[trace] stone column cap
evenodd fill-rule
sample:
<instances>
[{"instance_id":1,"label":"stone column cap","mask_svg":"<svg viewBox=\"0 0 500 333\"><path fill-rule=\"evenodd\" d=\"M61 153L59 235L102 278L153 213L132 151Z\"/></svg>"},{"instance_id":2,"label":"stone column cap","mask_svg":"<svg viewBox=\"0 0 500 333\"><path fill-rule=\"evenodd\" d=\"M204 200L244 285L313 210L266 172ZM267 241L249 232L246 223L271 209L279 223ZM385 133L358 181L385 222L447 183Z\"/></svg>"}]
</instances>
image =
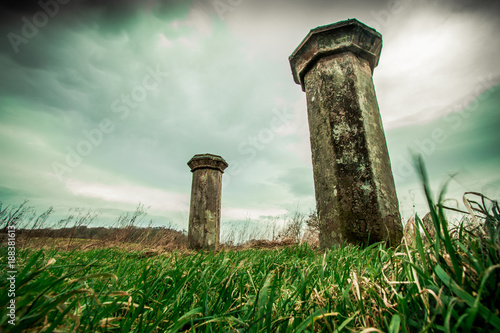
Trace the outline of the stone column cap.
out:
<instances>
[{"instance_id":1,"label":"stone column cap","mask_svg":"<svg viewBox=\"0 0 500 333\"><path fill-rule=\"evenodd\" d=\"M356 19L349 19L343 21L315 28L311 30L301 43L289 57L289 61L291 66L294 81L302 86L302 90L305 91L304 82L304 78L306 74L320 58L334 54L346 52L351 52L358 56L368 60L372 70L378 65L379 58L382 46L382 35L374 29L362 23Z\"/></svg>"},{"instance_id":2,"label":"stone column cap","mask_svg":"<svg viewBox=\"0 0 500 333\"><path fill-rule=\"evenodd\" d=\"M204 168L209 168L218 170L222 172L228 167L228 163L220 156L212 154L206 153L204 154L197 154L192 157L187 164L191 169L192 172L197 169Z\"/></svg>"}]
</instances>

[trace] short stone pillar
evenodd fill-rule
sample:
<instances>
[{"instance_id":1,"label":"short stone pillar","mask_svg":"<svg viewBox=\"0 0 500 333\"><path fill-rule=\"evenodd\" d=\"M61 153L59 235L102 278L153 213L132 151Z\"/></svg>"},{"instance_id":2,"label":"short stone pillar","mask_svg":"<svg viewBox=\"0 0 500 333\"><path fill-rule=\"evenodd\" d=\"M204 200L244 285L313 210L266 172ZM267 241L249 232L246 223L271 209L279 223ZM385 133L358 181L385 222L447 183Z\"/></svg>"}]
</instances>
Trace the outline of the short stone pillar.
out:
<instances>
[{"instance_id":1,"label":"short stone pillar","mask_svg":"<svg viewBox=\"0 0 500 333\"><path fill-rule=\"evenodd\" d=\"M381 35L375 30L354 19L350 19L333 24L312 29L289 58L294 79L306 93L316 201L320 222L320 246L324 248L343 243L363 244L381 241L387 241L389 245L398 245L402 237L402 227L393 177L381 119L372 78L373 69L377 66L382 45Z\"/></svg>"},{"instance_id":2,"label":"short stone pillar","mask_svg":"<svg viewBox=\"0 0 500 333\"><path fill-rule=\"evenodd\" d=\"M223 172L228 166L225 160L220 156L209 154L197 154L187 163L193 174L189 219L188 242L188 247L192 249L200 249L204 248L215 249L219 248L221 205L222 179Z\"/></svg>"}]
</instances>

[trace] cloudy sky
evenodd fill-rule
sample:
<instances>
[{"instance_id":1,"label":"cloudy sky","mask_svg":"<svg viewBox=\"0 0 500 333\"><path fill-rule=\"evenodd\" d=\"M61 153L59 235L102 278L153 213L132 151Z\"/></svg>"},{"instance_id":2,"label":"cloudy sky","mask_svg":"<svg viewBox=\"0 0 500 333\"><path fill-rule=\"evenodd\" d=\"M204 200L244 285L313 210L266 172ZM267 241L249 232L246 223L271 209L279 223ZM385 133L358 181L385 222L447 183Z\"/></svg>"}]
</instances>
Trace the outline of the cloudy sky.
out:
<instances>
[{"instance_id":1,"label":"cloudy sky","mask_svg":"<svg viewBox=\"0 0 500 333\"><path fill-rule=\"evenodd\" d=\"M265 221L296 210L308 213L315 205L305 95L293 81L288 58L311 28L354 17L382 33L384 42L380 62L373 75L386 135L404 221L414 212L425 213L421 190L412 167L410 151L424 154L435 189L452 174L457 174L451 183L449 196L460 199L463 191L472 190L500 198L500 79L499 52L500 10L499 1L447 0L343 1L255 0L137 1L44 0L4 2L0 11L0 201L5 205L27 201L41 211L53 205L57 216L64 216L70 207L85 207L102 211L101 224L143 203L157 223L171 223L180 228L187 228L191 175L186 162L196 153L221 154L230 164L223 177L222 223L249 219Z\"/></svg>"}]
</instances>

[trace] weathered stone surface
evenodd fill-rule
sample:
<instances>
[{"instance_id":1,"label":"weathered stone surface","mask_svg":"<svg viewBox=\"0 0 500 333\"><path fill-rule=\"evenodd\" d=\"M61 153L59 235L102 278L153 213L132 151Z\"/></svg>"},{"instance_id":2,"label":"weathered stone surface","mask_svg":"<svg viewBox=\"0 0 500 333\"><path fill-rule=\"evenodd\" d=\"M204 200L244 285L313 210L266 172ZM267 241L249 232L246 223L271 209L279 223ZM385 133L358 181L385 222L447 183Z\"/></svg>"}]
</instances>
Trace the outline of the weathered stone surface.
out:
<instances>
[{"instance_id":1,"label":"weathered stone surface","mask_svg":"<svg viewBox=\"0 0 500 333\"><path fill-rule=\"evenodd\" d=\"M391 245L399 245L402 235L402 229L397 198L382 124L372 79L373 68L377 65L382 44L381 34L353 19L313 29L290 57L290 61L295 82L300 84L306 93L317 207L320 220L320 247L328 247L345 242L357 244L371 243L384 240Z\"/></svg>"},{"instance_id":2,"label":"weathered stone surface","mask_svg":"<svg viewBox=\"0 0 500 333\"><path fill-rule=\"evenodd\" d=\"M220 230L222 176L223 172L228 166L225 160L220 156L209 154L197 154L187 163L193 173L189 221L188 240L188 247L194 249L200 249L204 248L215 249L219 248Z\"/></svg>"}]
</instances>

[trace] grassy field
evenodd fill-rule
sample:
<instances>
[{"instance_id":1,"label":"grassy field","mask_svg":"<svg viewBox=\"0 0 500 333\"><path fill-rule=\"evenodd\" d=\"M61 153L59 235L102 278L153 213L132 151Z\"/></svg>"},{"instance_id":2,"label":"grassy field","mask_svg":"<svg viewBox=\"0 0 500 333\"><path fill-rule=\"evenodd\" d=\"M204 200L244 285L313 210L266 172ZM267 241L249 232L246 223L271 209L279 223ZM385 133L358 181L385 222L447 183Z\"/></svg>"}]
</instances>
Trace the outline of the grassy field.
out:
<instances>
[{"instance_id":1,"label":"grassy field","mask_svg":"<svg viewBox=\"0 0 500 333\"><path fill-rule=\"evenodd\" d=\"M430 226L425 227L419 217L415 218L416 228L425 231L406 235L403 243L398 248L390 249L379 243L363 248L347 245L323 251L301 244L270 249L254 248L213 252L193 252L178 250L162 253L109 248L67 251L59 249L42 249L23 248L17 250L16 305L16 325L8 324L7 308L9 283L4 269L0 278L1 329L7 332L203 332L500 332L500 212L498 203L477 194L478 202L467 201L471 215L458 226L451 228L445 218L442 205L432 202L423 167L421 171L430 207ZM1 246L0 257L2 264L7 261L7 246ZM442 202L443 190L437 202Z\"/></svg>"}]
</instances>

